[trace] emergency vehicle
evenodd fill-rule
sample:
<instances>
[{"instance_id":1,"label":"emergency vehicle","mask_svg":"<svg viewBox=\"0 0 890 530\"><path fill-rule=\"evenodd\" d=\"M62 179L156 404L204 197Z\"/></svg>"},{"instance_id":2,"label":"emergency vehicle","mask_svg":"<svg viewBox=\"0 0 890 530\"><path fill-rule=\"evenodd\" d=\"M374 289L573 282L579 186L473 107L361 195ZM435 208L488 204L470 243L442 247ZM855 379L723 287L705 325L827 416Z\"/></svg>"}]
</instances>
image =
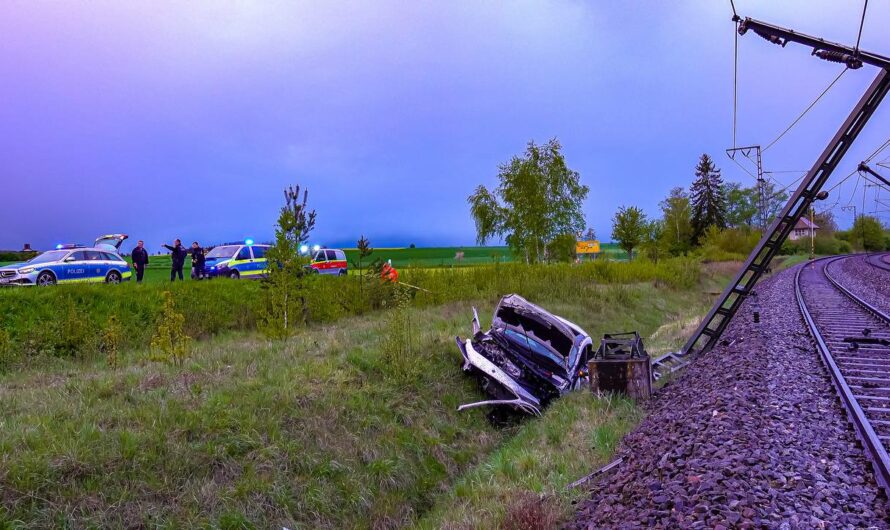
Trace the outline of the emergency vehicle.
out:
<instances>
[{"instance_id":1,"label":"emergency vehicle","mask_svg":"<svg viewBox=\"0 0 890 530\"><path fill-rule=\"evenodd\" d=\"M336 249L321 248L313 250L312 259L310 265L313 273L345 276L348 271L348 266L346 256L344 250Z\"/></svg>"},{"instance_id":2,"label":"emergency vehicle","mask_svg":"<svg viewBox=\"0 0 890 530\"><path fill-rule=\"evenodd\" d=\"M243 243L227 244L216 246L205 255L205 273L208 278L223 277L235 279L246 278L263 278L268 274L266 253L270 245L254 244L252 240L247 240Z\"/></svg>"},{"instance_id":3,"label":"emergency vehicle","mask_svg":"<svg viewBox=\"0 0 890 530\"><path fill-rule=\"evenodd\" d=\"M119 249L123 241L129 237L125 234L112 234L98 237L92 247L71 244L57 245L56 249L42 253L26 262L12 264L0 267L0 286L47 286L59 284L83 282L88 283L106 283L117 284L130 279L132 275L130 265L119 255Z\"/></svg>"}]
</instances>

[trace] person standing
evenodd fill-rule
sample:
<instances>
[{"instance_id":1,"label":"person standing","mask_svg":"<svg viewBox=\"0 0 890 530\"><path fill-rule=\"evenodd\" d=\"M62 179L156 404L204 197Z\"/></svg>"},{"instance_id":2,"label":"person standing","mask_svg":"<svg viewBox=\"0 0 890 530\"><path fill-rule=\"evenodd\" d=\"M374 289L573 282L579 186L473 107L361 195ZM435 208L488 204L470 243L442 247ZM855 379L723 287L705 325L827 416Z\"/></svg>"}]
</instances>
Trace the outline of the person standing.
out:
<instances>
[{"instance_id":1,"label":"person standing","mask_svg":"<svg viewBox=\"0 0 890 530\"><path fill-rule=\"evenodd\" d=\"M183 274L183 268L185 259L189 252L182 246L180 239L176 239L173 246L167 245L162 245L166 248L171 251L171 255L172 261L170 278L171 282L175 280L176 276L178 275L180 281L184 281Z\"/></svg>"},{"instance_id":2,"label":"person standing","mask_svg":"<svg viewBox=\"0 0 890 530\"><path fill-rule=\"evenodd\" d=\"M133 249L131 256L134 268L136 272L136 279L137 283L142 283L145 268L149 262L149 255L147 251L144 247L144 241L138 240L136 248Z\"/></svg>"},{"instance_id":3,"label":"person standing","mask_svg":"<svg viewBox=\"0 0 890 530\"><path fill-rule=\"evenodd\" d=\"M192 245L191 251L192 267L192 272L191 276L193 279L202 280L205 276L204 270L205 262L205 256L204 249L195 241Z\"/></svg>"}]
</instances>

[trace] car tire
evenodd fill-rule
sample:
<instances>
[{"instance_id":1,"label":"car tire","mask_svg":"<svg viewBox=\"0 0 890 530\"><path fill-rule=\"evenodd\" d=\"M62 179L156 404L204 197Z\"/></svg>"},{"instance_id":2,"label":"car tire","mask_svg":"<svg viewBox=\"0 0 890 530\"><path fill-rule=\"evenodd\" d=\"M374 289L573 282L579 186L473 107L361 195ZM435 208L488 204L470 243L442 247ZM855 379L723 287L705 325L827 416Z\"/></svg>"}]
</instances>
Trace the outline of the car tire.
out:
<instances>
[{"instance_id":1,"label":"car tire","mask_svg":"<svg viewBox=\"0 0 890 530\"><path fill-rule=\"evenodd\" d=\"M48 286L55 285L57 281L55 275L48 271L42 271L38 276L36 282L37 286Z\"/></svg>"},{"instance_id":2,"label":"car tire","mask_svg":"<svg viewBox=\"0 0 890 530\"><path fill-rule=\"evenodd\" d=\"M238 271L236 270L230 272L228 277L231 279L236 280L240 279L240 275Z\"/></svg>"},{"instance_id":3,"label":"car tire","mask_svg":"<svg viewBox=\"0 0 890 530\"><path fill-rule=\"evenodd\" d=\"M341 269L338 274L338 276L346 276L347 274L347 270L345 269Z\"/></svg>"},{"instance_id":4,"label":"car tire","mask_svg":"<svg viewBox=\"0 0 890 530\"><path fill-rule=\"evenodd\" d=\"M117 284L121 283L122 279L121 274L116 271L110 271L105 278L105 282L111 284Z\"/></svg>"}]
</instances>

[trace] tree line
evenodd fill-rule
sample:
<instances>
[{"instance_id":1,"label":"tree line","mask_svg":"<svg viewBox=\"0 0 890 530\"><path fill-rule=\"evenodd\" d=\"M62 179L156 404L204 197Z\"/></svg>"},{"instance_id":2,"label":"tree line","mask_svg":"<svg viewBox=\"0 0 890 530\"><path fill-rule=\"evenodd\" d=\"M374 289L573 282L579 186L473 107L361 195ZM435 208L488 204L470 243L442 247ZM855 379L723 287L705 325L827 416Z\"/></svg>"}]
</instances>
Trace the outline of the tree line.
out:
<instances>
[{"instance_id":1,"label":"tree line","mask_svg":"<svg viewBox=\"0 0 890 530\"><path fill-rule=\"evenodd\" d=\"M632 258L641 253L655 262L662 257L695 254L711 260L738 259L751 251L759 239L764 221L767 226L773 221L789 198L788 192L769 181L764 185L763 219L760 215L760 194L756 185L747 187L735 182L724 182L719 168L708 154L702 154L695 167L690 188L674 187L659 204L659 214L651 218L638 206L620 206L613 216L611 238ZM589 187L583 184L579 173L568 167L559 141L554 138L541 145L529 141L524 152L498 167L498 186L492 190L480 184L468 198L471 215L475 223L478 245L496 237L503 238L514 254L529 263L545 261L568 261L575 257L575 243L580 239L591 240L596 238L595 232L586 226L582 205L589 193ZM813 219L818 228L815 244L816 254L836 254L856 249L873 250L890 249L890 234L877 218L859 214L850 230L840 232L831 211L814 212ZM788 241L783 249L784 253L809 252L809 237L806 244Z\"/></svg>"}]
</instances>

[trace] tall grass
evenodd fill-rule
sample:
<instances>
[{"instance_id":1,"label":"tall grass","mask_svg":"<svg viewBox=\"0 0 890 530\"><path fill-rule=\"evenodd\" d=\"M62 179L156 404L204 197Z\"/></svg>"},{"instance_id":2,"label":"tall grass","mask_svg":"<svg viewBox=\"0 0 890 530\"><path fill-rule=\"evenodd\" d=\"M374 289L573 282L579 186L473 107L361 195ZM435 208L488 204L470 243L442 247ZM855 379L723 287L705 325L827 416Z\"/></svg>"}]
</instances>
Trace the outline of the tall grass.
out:
<instances>
[{"instance_id":1,"label":"tall grass","mask_svg":"<svg viewBox=\"0 0 890 530\"><path fill-rule=\"evenodd\" d=\"M189 282L169 284L120 285L74 285L51 288L6 289L0 292L0 328L4 333L4 355L0 356L0 365L9 366L52 357L83 357L97 351L96 344L102 327L113 314L120 329L120 348L131 349L148 345L163 307L163 292L171 292L178 311L185 315L184 332L193 338L202 339L227 331L255 329L262 299L260 282L215 280L210 282ZM477 299L489 300L510 293L518 293L529 298L572 299L588 296L599 296L594 289L597 285L649 282L676 288L690 287L699 280L699 266L694 260L674 259L654 263L642 261L621 263L604 260L577 265L559 264L534 266L512 263L452 269L402 269L400 285L389 285L355 275L344 277L314 277L306 283L310 323L328 323L344 317L393 306L400 297L408 294L408 306L423 307L454 301Z\"/></svg>"}]
</instances>

